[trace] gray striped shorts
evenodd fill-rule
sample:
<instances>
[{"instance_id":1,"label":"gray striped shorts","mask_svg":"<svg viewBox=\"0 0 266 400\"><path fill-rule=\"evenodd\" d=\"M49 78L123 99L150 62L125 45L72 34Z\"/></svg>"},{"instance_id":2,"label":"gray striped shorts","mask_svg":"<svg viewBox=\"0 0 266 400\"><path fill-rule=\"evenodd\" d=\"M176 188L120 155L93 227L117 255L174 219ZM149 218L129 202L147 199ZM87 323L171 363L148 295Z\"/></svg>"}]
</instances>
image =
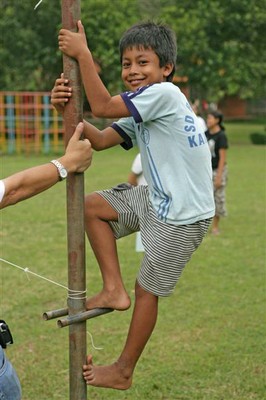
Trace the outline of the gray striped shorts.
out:
<instances>
[{"instance_id":1,"label":"gray striped shorts","mask_svg":"<svg viewBox=\"0 0 266 400\"><path fill-rule=\"evenodd\" d=\"M156 214L150 203L147 186L132 186L128 184L121 184L114 188L96 192L100 195L118 212L118 221L108 221L114 233L116 239L123 237L137 231L141 231L141 236L145 251L141 267L139 271L137 279L140 286L147 291L157 296L169 296L173 292L177 282L185 266L190 259L193 253L201 243L204 236L207 232L212 219L202 220L192 224L186 225L173 225L163 222L157 218Z\"/></svg>"}]
</instances>

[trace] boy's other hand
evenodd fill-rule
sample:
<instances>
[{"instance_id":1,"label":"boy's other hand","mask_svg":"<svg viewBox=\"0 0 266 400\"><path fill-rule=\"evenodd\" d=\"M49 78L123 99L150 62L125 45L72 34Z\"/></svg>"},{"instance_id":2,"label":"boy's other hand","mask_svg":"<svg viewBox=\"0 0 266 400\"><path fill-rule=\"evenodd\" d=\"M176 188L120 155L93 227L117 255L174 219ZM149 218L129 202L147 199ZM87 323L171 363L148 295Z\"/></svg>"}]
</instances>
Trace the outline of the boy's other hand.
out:
<instances>
[{"instance_id":1,"label":"boy's other hand","mask_svg":"<svg viewBox=\"0 0 266 400\"><path fill-rule=\"evenodd\" d=\"M70 82L66 79L64 79L64 74L62 73L60 78L56 79L55 84L52 90L51 95L51 102L58 112L58 113L62 114L64 111L65 104L68 102L72 94L72 89L66 85Z\"/></svg>"},{"instance_id":2,"label":"boy's other hand","mask_svg":"<svg viewBox=\"0 0 266 400\"><path fill-rule=\"evenodd\" d=\"M82 25L81 21L78 21L77 25L78 29L78 32L76 33L65 29L61 29L58 36L59 48L62 52L71 57L78 59L80 55L81 55L88 50L86 37L83 25Z\"/></svg>"}]
</instances>

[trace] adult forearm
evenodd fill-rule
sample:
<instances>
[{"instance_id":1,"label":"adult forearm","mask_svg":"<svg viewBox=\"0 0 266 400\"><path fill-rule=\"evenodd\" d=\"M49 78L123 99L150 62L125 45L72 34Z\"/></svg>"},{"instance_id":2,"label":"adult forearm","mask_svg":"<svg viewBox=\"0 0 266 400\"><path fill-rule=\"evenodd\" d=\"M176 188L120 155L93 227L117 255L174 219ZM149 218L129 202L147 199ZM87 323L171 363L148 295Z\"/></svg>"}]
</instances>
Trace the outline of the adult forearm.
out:
<instances>
[{"instance_id":1,"label":"adult forearm","mask_svg":"<svg viewBox=\"0 0 266 400\"><path fill-rule=\"evenodd\" d=\"M57 170L53 164L48 163L41 166L34 167L17 173L3 180L5 187L5 194L3 199L0 204L0 208L15 204L34 195L38 194L54 185L59 179Z\"/></svg>"}]
</instances>

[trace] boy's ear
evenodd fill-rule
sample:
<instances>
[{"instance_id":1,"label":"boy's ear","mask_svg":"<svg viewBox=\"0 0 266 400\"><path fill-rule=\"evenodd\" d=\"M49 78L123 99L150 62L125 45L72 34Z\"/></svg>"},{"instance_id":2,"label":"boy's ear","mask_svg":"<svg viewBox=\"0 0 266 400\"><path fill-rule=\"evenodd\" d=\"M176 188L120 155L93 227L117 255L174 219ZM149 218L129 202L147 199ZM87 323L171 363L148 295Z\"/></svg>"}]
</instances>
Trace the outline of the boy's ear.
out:
<instances>
[{"instance_id":1,"label":"boy's ear","mask_svg":"<svg viewBox=\"0 0 266 400\"><path fill-rule=\"evenodd\" d=\"M170 75L173 70L174 66L173 63L167 63L164 67L164 76L167 77Z\"/></svg>"}]
</instances>

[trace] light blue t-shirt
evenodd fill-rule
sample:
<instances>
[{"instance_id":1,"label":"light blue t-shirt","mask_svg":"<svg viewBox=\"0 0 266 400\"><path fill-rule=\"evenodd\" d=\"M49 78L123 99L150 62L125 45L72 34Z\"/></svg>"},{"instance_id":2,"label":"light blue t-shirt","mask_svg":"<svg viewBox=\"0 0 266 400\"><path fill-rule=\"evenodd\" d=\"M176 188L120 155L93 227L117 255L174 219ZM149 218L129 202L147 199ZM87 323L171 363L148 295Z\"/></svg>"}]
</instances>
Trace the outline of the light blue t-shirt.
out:
<instances>
[{"instance_id":1,"label":"light blue t-shirt","mask_svg":"<svg viewBox=\"0 0 266 400\"><path fill-rule=\"evenodd\" d=\"M128 149L137 144L140 151L144 174L148 184L151 203L157 214L158 218L167 223L178 225L191 224L197 221L213 217L215 209L213 195L211 156L208 144L204 133L201 129L197 118L184 95L177 86L169 82L164 82L143 87L134 92L127 92L120 94L132 115L133 116L119 120L111 126L124 138L123 148Z\"/></svg>"}]
</instances>

